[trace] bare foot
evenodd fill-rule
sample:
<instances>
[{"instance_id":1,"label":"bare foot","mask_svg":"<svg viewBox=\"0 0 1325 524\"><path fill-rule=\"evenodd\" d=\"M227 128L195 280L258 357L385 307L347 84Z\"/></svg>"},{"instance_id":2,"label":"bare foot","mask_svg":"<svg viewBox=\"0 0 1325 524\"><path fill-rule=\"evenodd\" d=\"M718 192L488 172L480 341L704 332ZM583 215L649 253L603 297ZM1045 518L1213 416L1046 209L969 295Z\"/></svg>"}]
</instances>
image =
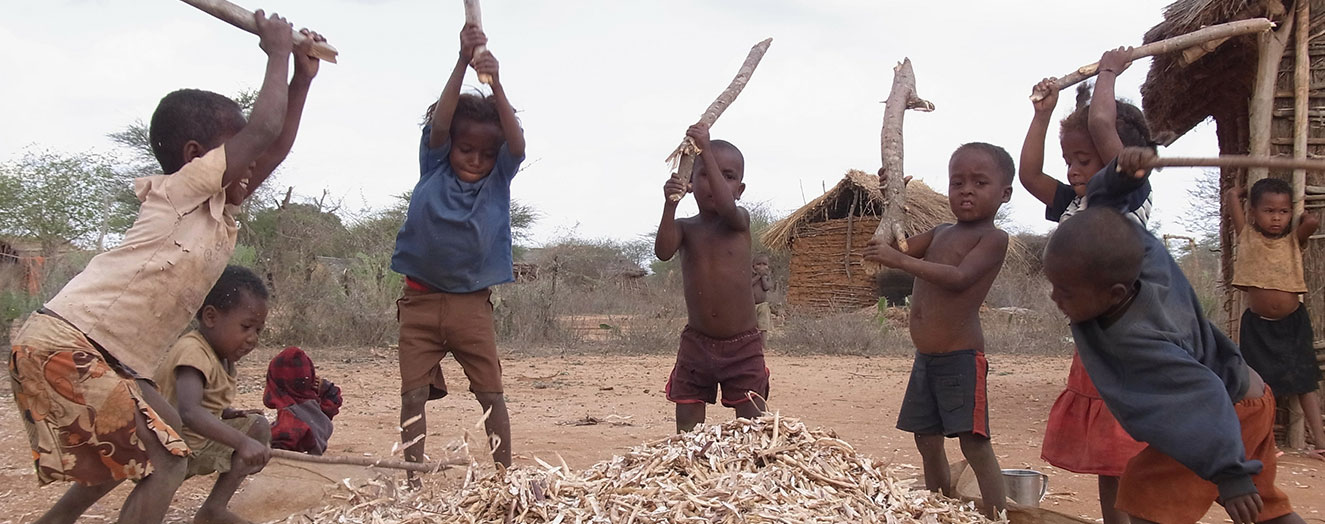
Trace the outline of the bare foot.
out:
<instances>
[{"instance_id":1,"label":"bare foot","mask_svg":"<svg viewBox=\"0 0 1325 524\"><path fill-rule=\"evenodd\" d=\"M1325 461L1325 450L1319 449L1306 449L1304 451L1305 455L1316 460Z\"/></svg>"},{"instance_id":2,"label":"bare foot","mask_svg":"<svg viewBox=\"0 0 1325 524\"><path fill-rule=\"evenodd\" d=\"M222 508L218 510L212 510L204 507L199 509L194 518L193 523L196 524L253 524L253 523L228 510L228 508Z\"/></svg>"}]
</instances>

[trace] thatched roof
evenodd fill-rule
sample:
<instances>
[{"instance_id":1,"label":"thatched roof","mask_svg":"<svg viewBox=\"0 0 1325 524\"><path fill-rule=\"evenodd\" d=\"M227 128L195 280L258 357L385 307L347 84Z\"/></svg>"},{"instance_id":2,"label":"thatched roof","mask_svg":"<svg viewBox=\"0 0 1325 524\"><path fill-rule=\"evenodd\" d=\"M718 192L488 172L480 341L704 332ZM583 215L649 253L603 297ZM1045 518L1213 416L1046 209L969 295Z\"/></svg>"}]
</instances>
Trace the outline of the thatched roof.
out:
<instances>
[{"instance_id":1,"label":"thatched roof","mask_svg":"<svg viewBox=\"0 0 1325 524\"><path fill-rule=\"evenodd\" d=\"M1162 143L1169 144L1209 117L1245 106L1252 90L1258 58L1256 35L1245 35L1231 38L1214 50L1187 64L1183 53L1172 53L1154 57L1146 80L1141 89L1144 111L1153 135ZM1164 9L1165 20L1148 31L1143 40L1148 43L1189 33L1205 26L1259 17L1280 20L1286 8L1282 0L1178 0Z\"/></svg>"},{"instance_id":2,"label":"thatched roof","mask_svg":"<svg viewBox=\"0 0 1325 524\"><path fill-rule=\"evenodd\" d=\"M804 223L846 218L850 213L856 216L877 216L881 213L882 194L880 190L878 176L857 170L850 170L836 186L771 226L761 235L760 240L765 247L776 250L788 250L799 224ZM904 229L908 236L924 232L943 222L956 222L946 196L936 192L920 181L913 181L907 185Z\"/></svg>"}]
</instances>

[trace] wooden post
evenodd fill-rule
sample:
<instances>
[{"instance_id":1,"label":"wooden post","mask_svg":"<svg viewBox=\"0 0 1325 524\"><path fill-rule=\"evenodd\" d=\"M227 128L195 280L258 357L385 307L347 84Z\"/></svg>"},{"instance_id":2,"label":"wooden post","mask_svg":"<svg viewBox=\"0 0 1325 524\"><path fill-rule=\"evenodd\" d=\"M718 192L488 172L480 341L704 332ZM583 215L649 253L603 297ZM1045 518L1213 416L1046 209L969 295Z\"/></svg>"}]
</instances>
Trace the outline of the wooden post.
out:
<instances>
[{"instance_id":1,"label":"wooden post","mask_svg":"<svg viewBox=\"0 0 1325 524\"><path fill-rule=\"evenodd\" d=\"M1294 23L1293 17L1286 17L1283 23L1277 30L1260 34L1258 41L1258 66L1252 95L1249 105L1249 157L1267 157L1270 151L1272 115L1278 70ZM1268 176L1268 167L1252 167L1248 172L1246 184L1249 187L1257 181Z\"/></svg>"},{"instance_id":2,"label":"wooden post","mask_svg":"<svg viewBox=\"0 0 1325 524\"><path fill-rule=\"evenodd\" d=\"M253 34L257 35L257 26L254 13L244 8L225 0L182 0L182 1L232 25ZM336 48L325 42L314 42L310 55L326 62L336 63L338 52ZM298 31L294 31L293 38L296 45L302 42L306 37Z\"/></svg>"},{"instance_id":3,"label":"wooden post","mask_svg":"<svg viewBox=\"0 0 1325 524\"><path fill-rule=\"evenodd\" d=\"M463 0L464 7L467 26L473 26L481 30L482 28L482 21L481 8L478 0ZM483 74L479 74L478 78L480 82L486 85L491 85L493 79L491 75ZM486 52L486 46L479 46L474 49L473 58L477 58Z\"/></svg>"},{"instance_id":4,"label":"wooden post","mask_svg":"<svg viewBox=\"0 0 1325 524\"><path fill-rule=\"evenodd\" d=\"M1306 0L1296 0L1295 62L1294 79L1294 159L1305 160L1307 156L1307 147L1310 118L1309 113L1310 55L1308 47L1310 23L1310 2ZM1293 171L1292 181L1293 193L1293 218L1295 226L1304 211L1306 182L1306 170L1299 168Z\"/></svg>"},{"instance_id":5,"label":"wooden post","mask_svg":"<svg viewBox=\"0 0 1325 524\"><path fill-rule=\"evenodd\" d=\"M1274 24L1267 18L1255 18L1206 27L1190 33L1133 48L1128 60L1185 50L1213 42L1222 42L1234 36L1270 31ZM1060 91L1096 75L1098 71L1098 61L1079 68L1074 71L1055 80L1055 86ZM1039 101L1044 95L1040 93L1032 93L1031 101Z\"/></svg>"},{"instance_id":6,"label":"wooden post","mask_svg":"<svg viewBox=\"0 0 1325 524\"><path fill-rule=\"evenodd\" d=\"M762 58L771 44L772 38L767 38L752 47L737 74L728 86L706 110L701 117L699 122L712 126L718 118L743 90ZM687 180L691 175L695 158L701 152L691 139L687 136L673 153L667 158L666 162L675 163L677 170L671 175L675 179ZM667 195L672 202L679 201L685 194Z\"/></svg>"},{"instance_id":7,"label":"wooden post","mask_svg":"<svg viewBox=\"0 0 1325 524\"><path fill-rule=\"evenodd\" d=\"M885 106L881 135L881 148L882 166L880 170L882 201L881 220L873 236L878 241L896 245L904 252L907 248L906 236L904 230L906 192L904 171L903 122L906 109L912 109L925 112L934 111L934 105L918 96L916 92L915 78L909 57L894 67L894 78ZM864 266L871 275L882 269L876 264L865 260Z\"/></svg>"}]
</instances>

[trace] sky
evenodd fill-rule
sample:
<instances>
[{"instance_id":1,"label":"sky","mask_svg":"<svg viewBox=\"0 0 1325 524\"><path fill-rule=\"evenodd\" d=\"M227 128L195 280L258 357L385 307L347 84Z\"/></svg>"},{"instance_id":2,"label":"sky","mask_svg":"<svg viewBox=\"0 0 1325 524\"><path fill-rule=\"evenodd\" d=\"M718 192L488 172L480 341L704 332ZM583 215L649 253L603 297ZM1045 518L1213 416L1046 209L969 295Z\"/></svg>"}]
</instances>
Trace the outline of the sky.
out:
<instances>
[{"instance_id":1,"label":"sky","mask_svg":"<svg viewBox=\"0 0 1325 524\"><path fill-rule=\"evenodd\" d=\"M1109 3L955 0L944 3L854 0L587 0L581 1L489 0L483 4L484 26L508 96L519 112L528 145L525 168L512 185L513 196L539 210L531 239L535 245L569 237L629 240L656 230L668 171L664 160L707 106L729 83L752 45L770 36L774 42L745 90L711 130L742 149L746 160L744 201L786 214L836 184L848 169L876 170L880 163L879 127L895 64L906 56L912 60L919 94L936 105L934 113L908 112L905 118L905 172L935 188L945 188L947 159L956 146L974 140L1001 145L1017 158L1032 115L1029 88L1045 76L1062 76L1119 45L1139 45L1145 31L1161 20L1163 2L1124 0ZM148 121L161 95L188 86L230 95L260 86L265 58L256 38L178 1L45 0L10 4L0 22L0 121L0 161L14 160L33 147L68 153L117 151L107 136L137 120ZM380 208L415 185L421 113L436 99L455 61L463 13L461 1L363 0L242 0L241 5L281 13L297 26L319 30L340 52L339 64L324 64L311 90L297 143L272 184L307 199L327 193L348 211ZM1154 175L1155 222L1166 233L1183 233L1180 219L1194 204L1186 193L1198 171L1173 168ZM1016 183L1011 204L1013 230L1047 232L1042 205ZM1212 156L1218 153L1213 123L1206 122L1160 153L1169 156ZM1150 62L1143 58L1118 77L1118 96L1136 102ZM1045 151L1045 172L1065 178L1054 124ZM1073 95L1064 92L1054 122L1071 112ZM694 213L693 199L684 200L679 214ZM465 87L480 87L471 70Z\"/></svg>"}]
</instances>

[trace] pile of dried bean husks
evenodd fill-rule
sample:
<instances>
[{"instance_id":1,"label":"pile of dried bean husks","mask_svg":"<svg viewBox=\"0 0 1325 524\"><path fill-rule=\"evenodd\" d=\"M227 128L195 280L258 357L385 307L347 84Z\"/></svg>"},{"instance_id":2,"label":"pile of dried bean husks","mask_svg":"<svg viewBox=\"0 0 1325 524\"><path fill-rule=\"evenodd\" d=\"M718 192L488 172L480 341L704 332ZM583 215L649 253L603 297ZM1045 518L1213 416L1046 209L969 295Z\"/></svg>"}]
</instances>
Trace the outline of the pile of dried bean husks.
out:
<instances>
[{"instance_id":1,"label":"pile of dried bean husks","mask_svg":"<svg viewBox=\"0 0 1325 524\"><path fill-rule=\"evenodd\" d=\"M515 467L501 476L494 472L476 474L478 464L471 466L459 490L427 485L420 491L400 491L392 481L374 481L358 487L343 484L349 494L332 507L289 518L286 522L396 523L467 522L589 523L768 522L805 523L849 522L966 524L990 522L971 506L921 490L913 490L887 471L886 465L856 452L849 444L826 432L808 429L799 420L771 415L755 420L736 420L719 425L701 426L690 433L647 444L578 472L538 460L539 467Z\"/></svg>"}]
</instances>

